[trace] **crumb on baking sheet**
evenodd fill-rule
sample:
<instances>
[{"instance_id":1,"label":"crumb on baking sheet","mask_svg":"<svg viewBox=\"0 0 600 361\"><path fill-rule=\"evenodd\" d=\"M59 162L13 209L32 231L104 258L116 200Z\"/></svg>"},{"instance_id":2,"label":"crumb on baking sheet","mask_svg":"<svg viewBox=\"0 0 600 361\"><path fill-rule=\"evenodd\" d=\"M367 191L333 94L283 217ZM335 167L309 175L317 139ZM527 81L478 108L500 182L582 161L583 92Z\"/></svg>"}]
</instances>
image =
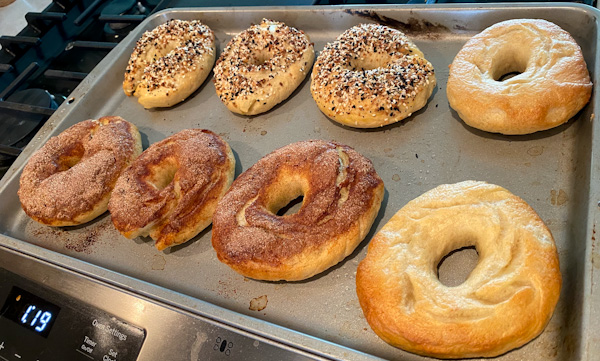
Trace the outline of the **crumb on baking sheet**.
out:
<instances>
[{"instance_id":1,"label":"crumb on baking sheet","mask_svg":"<svg viewBox=\"0 0 600 361\"><path fill-rule=\"evenodd\" d=\"M261 311L266 308L268 302L267 295L262 295L262 296L255 298L251 299L249 309L255 311Z\"/></svg>"}]
</instances>

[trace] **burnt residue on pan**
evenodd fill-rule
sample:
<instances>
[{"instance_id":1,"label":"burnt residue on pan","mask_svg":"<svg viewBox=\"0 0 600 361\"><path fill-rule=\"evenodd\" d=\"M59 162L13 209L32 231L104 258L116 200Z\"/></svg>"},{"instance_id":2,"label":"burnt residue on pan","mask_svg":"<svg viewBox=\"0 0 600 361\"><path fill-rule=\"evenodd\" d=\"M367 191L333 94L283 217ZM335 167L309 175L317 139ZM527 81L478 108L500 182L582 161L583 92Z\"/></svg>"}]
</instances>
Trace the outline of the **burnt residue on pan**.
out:
<instances>
[{"instance_id":1,"label":"burnt residue on pan","mask_svg":"<svg viewBox=\"0 0 600 361\"><path fill-rule=\"evenodd\" d=\"M414 18L409 18L407 22L405 22L382 15L375 11L371 10L362 10L346 9L345 12L351 15L365 18L401 31L407 34L433 37L437 37L442 33L450 32L447 27L440 24L435 24L426 20Z\"/></svg>"},{"instance_id":2,"label":"burnt residue on pan","mask_svg":"<svg viewBox=\"0 0 600 361\"><path fill-rule=\"evenodd\" d=\"M62 243L66 249L76 252L88 254L92 253L93 245L99 240L99 230L93 229L83 234L79 233L70 234L66 228L41 226L42 227L33 231L33 235L37 237L44 237L47 241L52 240L58 243Z\"/></svg>"},{"instance_id":3,"label":"burnt residue on pan","mask_svg":"<svg viewBox=\"0 0 600 361\"><path fill-rule=\"evenodd\" d=\"M89 232L78 237L67 237L65 240L65 248L77 252L81 253L82 252L88 254L92 253L92 249L93 245L97 243L99 238L98 231L94 229L89 231Z\"/></svg>"},{"instance_id":4,"label":"burnt residue on pan","mask_svg":"<svg viewBox=\"0 0 600 361\"><path fill-rule=\"evenodd\" d=\"M34 237L43 239L47 242L54 242L63 245L65 249L78 253L91 254L95 250L95 246L102 240L103 236L108 230L113 229L110 221L104 219L99 221L94 220L92 225L89 224L71 227L50 227L33 222L30 222L33 228L31 232Z\"/></svg>"}]
</instances>

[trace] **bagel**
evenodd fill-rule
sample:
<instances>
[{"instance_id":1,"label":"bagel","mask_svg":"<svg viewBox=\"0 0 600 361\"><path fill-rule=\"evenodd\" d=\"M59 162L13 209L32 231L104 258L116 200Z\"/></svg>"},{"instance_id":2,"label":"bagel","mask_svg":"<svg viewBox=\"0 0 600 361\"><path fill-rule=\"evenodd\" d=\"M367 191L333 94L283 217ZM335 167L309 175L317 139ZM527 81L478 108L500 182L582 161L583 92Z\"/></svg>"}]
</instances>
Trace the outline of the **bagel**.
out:
<instances>
[{"instance_id":1,"label":"bagel","mask_svg":"<svg viewBox=\"0 0 600 361\"><path fill-rule=\"evenodd\" d=\"M254 115L266 112L290 96L303 80L311 68L314 60L314 52L313 45L306 34L302 31L273 20L264 19L260 24L252 26L232 39L218 59L214 71L214 82L217 94L230 111L245 115Z\"/></svg>"},{"instance_id":2,"label":"bagel","mask_svg":"<svg viewBox=\"0 0 600 361\"><path fill-rule=\"evenodd\" d=\"M175 19L161 25L150 31L145 32L137 42L126 69L123 85L124 93L129 96L135 95L144 108L163 107L170 107L184 100L196 90L204 81L210 73L215 60L215 39L213 31L207 26L196 20L190 21L179 20Z\"/></svg>"},{"instance_id":3,"label":"bagel","mask_svg":"<svg viewBox=\"0 0 600 361\"><path fill-rule=\"evenodd\" d=\"M213 219L212 244L219 260L246 277L270 281L283 280L292 281L305 279L321 272L338 263L351 253L367 234L378 212L383 197L384 187L371 162L350 147L333 142L313 140L294 143L269 153L236 179L230 189L219 203ZM277 211L299 196L303 196L303 202L299 212L278 217Z\"/></svg>"},{"instance_id":4,"label":"bagel","mask_svg":"<svg viewBox=\"0 0 600 361\"><path fill-rule=\"evenodd\" d=\"M439 358L493 357L525 344L542 332L550 319L560 294L561 276L557 251L551 233L533 209L518 197L501 187L483 182L466 181L460 183L440 186L423 194L406 205L376 234L369 246L366 258L359 264L356 280L357 294L366 319L377 335L392 345L417 354ZM475 245L480 260L465 282L455 287L444 286L438 279L436 269L442 257L454 250Z\"/></svg>"},{"instance_id":5,"label":"bagel","mask_svg":"<svg viewBox=\"0 0 600 361\"><path fill-rule=\"evenodd\" d=\"M40 223L51 226L72 226L88 222L105 212L114 186L120 174L142 151L141 138L136 126L117 116L107 116L96 120L88 120L77 123L56 136L49 139L28 161L21 174L18 195L23 209L28 216Z\"/></svg>"},{"instance_id":6,"label":"bagel","mask_svg":"<svg viewBox=\"0 0 600 361\"><path fill-rule=\"evenodd\" d=\"M451 65L447 87L447 96L450 105L465 123L475 128L490 132L506 134L527 134L552 128L561 125L577 114L590 99L592 86L586 64L580 48L569 33L552 23L544 20L518 19L497 23L471 38L457 54ZM519 73L513 77L503 80L502 76L511 73Z\"/></svg>"},{"instance_id":7,"label":"bagel","mask_svg":"<svg viewBox=\"0 0 600 361\"><path fill-rule=\"evenodd\" d=\"M397 122L410 116L416 111L425 106L436 85L436 80L433 66L425 58L417 46L400 31L377 24L361 24L346 31L339 36L336 41L327 45L318 57L312 74L311 93L320 110L328 117L340 123L351 127L362 128L380 127Z\"/></svg>"},{"instance_id":8,"label":"bagel","mask_svg":"<svg viewBox=\"0 0 600 361\"><path fill-rule=\"evenodd\" d=\"M184 130L150 146L140 156L118 179L109 206L113 224L121 234L128 238L148 235L155 240L155 246L159 250L186 242L195 236L211 223L214 210L218 201L229 187L234 177L235 159L228 144L211 131L198 129Z\"/></svg>"}]
</instances>

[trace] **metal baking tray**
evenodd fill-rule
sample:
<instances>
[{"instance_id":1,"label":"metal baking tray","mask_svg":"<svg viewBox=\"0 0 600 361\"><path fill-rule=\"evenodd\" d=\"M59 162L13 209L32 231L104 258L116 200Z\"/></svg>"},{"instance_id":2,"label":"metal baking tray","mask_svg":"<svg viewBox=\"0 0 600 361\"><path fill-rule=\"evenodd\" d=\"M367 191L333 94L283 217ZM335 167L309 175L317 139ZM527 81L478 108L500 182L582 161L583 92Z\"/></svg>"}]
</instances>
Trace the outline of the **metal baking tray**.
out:
<instances>
[{"instance_id":1,"label":"metal baking tray","mask_svg":"<svg viewBox=\"0 0 600 361\"><path fill-rule=\"evenodd\" d=\"M524 199L538 212L554 234L559 252L564 287L552 320L543 333L527 345L499 357L503 360L594 360L600 355L600 296L596 286L600 257L594 230L600 219L600 125L596 114L600 100L596 89L590 102L573 120L555 129L524 136L505 136L483 132L466 126L449 107L445 93L449 64L468 38L498 21L515 18L544 18L568 30L581 46L595 85L600 83L598 39L599 10L586 6L573 4L464 5L447 5L362 7L296 7L216 8L165 10L147 19L122 41L85 79L45 125L0 182L0 244L186 310L218 320L238 328L331 358L348 360L387 359L416 360L422 358L387 345L374 334L363 317L355 292L355 274L358 263L364 258L369 240L403 204L435 186L470 179L487 181L503 186ZM219 262L210 243L210 228L188 243L163 252L156 251L150 239L127 240L114 229L107 213L86 226L52 229L30 220L21 209L17 196L20 172L30 155L50 138L75 123L105 115L119 115L139 126L145 147L187 127L207 128L221 135L231 145L237 159L236 176L274 149L299 140L319 138L348 144L372 160L386 187L385 198L372 230L352 255L328 271L303 282L264 282L246 279ZM133 98L126 97L121 89L124 70L134 45L143 32L171 19L200 19L215 31L219 53L231 37L264 17L279 20L305 31L315 44L316 53L346 29L363 22L379 22L405 31L416 43L436 68L438 85L427 105L407 120L380 129L362 130L341 126L322 115L311 97L309 77L286 101L264 114L250 117L231 114L217 97L211 78L184 102L169 109L146 110ZM267 294L268 306L260 312L248 309L251 299ZM452 272L465 268L460 258Z\"/></svg>"}]
</instances>

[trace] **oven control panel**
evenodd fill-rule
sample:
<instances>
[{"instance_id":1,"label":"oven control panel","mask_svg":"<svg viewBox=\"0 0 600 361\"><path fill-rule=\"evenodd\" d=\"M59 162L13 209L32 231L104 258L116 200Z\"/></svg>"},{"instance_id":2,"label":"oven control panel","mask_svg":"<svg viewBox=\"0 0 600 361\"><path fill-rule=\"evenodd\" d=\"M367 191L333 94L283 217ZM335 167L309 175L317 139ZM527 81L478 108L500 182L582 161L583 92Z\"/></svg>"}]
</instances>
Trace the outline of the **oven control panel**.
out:
<instances>
[{"instance_id":1,"label":"oven control panel","mask_svg":"<svg viewBox=\"0 0 600 361\"><path fill-rule=\"evenodd\" d=\"M145 338L145 330L122 320L110 314L89 306L76 299L71 299L20 280L16 275L0 270L0 278L4 281L0 287L0 360L31 360L35 361L56 360L75 360L132 361L136 360Z\"/></svg>"},{"instance_id":2,"label":"oven control panel","mask_svg":"<svg viewBox=\"0 0 600 361\"><path fill-rule=\"evenodd\" d=\"M176 360L205 361L265 361L269 360L304 361L323 361L328 359L320 356L320 350L309 352L300 348L245 331L217 320L193 313L147 297L135 290L122 288L57 265L0 246L0 361L89 361L133 361Z\"/></svg>"}]
</instances>

